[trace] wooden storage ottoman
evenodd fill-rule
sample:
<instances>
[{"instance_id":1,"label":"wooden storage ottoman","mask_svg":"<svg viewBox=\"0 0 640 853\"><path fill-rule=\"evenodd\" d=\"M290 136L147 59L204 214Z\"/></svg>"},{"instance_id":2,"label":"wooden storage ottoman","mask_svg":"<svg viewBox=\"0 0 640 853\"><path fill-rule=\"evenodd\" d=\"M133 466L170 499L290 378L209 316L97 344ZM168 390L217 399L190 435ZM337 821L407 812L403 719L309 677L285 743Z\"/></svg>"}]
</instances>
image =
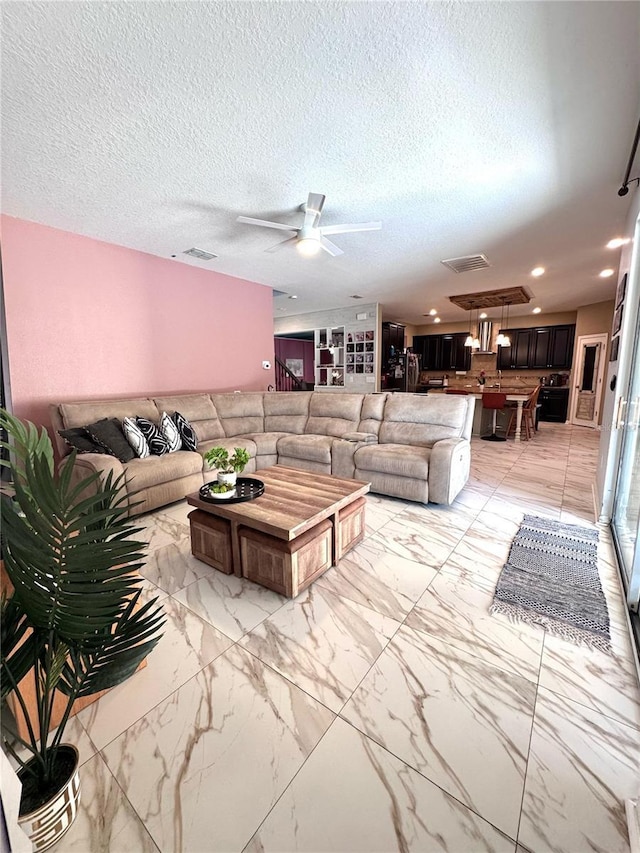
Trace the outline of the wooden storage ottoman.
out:
<instances>
[{"instance_id":1,"label":"wooden storage ottoman","mask_svg":"<svg viewBox=\"0 0 640 853\"><path fill-rule=\"evenodd\" d=\"M333 525L330 520L324 520L307 532L290 541L281 539L244 527L239 528L239 535L242 571L243 577L269 588L289 598L294 598L332 565L332 547Z\"/></svg>"},{"instance_id":2,"label":"wooden storage ottoman","mask_svg":"<svg viewBox=\"0 0 640 853\"><path fill-rule=\"evenodd\" d=\"M229 521L214 516L209 513L196 509L189 514L191 537L191 551L196 558L208 564L226 574L233 574L232 548L230 526Z\"/></svg>"},{"instance_id":3,"label":"wooden storage ottoman","mask_svg":"<svg viewBox=\"0 0 640 853\"><path fill-rule=\"evenodd\" d=\"M349 550L357 544L364 538L365 532L365 513L366 501L363 496L354 501L339 512L338 523L337 555L339 559Z\"/></svg>"}]
</instances>

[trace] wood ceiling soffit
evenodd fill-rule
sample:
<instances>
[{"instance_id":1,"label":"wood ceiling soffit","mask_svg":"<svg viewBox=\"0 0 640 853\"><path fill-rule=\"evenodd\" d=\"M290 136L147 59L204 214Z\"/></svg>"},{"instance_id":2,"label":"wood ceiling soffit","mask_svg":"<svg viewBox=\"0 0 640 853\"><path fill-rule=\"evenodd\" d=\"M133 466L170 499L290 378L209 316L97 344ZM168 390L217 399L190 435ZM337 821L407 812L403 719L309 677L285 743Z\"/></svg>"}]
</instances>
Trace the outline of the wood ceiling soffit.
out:
<instances>
[{"instance_id":1,"label":"wood ceiling soffit","mask_svg":"<svg viewBox=\"0 0 640 853\"><path fill-rule=\"evenodd\" d=\"M530 302L531 298L523 287L514 287L504 289L459 295L448 297L452 303L466 311L476 309L494 308L509 305L525 304Z\"/></svg>"}]
</instances>

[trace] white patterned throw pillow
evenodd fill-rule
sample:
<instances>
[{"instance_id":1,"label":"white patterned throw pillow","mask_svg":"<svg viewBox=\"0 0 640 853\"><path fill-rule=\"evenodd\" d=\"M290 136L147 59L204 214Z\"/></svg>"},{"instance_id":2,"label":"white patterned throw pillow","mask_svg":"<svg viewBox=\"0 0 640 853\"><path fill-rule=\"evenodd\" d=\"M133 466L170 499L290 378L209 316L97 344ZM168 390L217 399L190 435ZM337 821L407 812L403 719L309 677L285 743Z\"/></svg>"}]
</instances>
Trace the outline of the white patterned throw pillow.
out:
<instances>
[{"instance_id":1,"label":"white patterned throw pillow","mask_svg":"<svg viewBox=\"0 0 640 853\"><path fill-rule=\"evenodd\" d=\"M127 440L138 458L147 458L150 454L150 449L147 441L145 437L135 421L131 418L125 417L122 422L122 429Z\"/></svg>"},{"instance_id":2,"label":"white patterned throw pillow","mask_svg":"<svg viewBox=\"0 0 640 853\"><path fill-rule=\"evenodd\" d=\"M168 450L170 453L181 449L182 445L182 439L176 425L171 418L166 412L163 412L160 421L160 430L167 442L168 446Z\"/></svg>"}]
</instances>

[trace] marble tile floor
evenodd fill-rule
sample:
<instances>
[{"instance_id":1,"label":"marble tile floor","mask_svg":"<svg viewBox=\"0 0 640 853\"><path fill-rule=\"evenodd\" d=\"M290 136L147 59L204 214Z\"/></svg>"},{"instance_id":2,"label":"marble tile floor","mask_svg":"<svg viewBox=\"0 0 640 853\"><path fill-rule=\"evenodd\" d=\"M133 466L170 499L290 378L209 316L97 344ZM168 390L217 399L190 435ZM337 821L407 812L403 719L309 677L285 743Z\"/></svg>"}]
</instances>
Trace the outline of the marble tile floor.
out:
<instances>
[{"instance_id":1,"label":"marble tile floor","mask_svg":"<svg viewBox=\"0 0 640 853\"><path fill-rule=\"evenodd\" d=\"M472 479L452 507L422 506L373 495L368 498L367 537L355 550L292 602L244 580L219 574L190 555L186 503L178 503L141 518L150 550L145 570L145 595L158 594L167 615L165 636L141 672L75 717L70 735L82 742L82 801L78 820L56 849L61 852L226 851L334 853L404 851L462 853L485 851L629 853L623 802L640 790L640 692L609 533L601 527L600 569L611 615L614 655L593 651L488 613L494 586L524 512L593 526L591 491L599 433L564 425L544 424L533 442L500 444L473 441Z\"/></svg>"}]
</instances>

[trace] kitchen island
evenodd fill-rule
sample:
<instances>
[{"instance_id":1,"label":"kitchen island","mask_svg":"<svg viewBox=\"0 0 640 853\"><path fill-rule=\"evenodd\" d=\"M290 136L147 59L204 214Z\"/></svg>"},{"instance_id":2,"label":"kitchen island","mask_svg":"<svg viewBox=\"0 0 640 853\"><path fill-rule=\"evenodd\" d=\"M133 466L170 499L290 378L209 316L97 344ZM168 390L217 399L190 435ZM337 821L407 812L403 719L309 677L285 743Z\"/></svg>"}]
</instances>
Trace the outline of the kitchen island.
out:
<instances>
[{"instance_id":1,"label":"kitchen island","mask_svg":"<svg viewBox=\"0 0 640 853\"><path fill-rule=\"evenodd\" d=\"M482 396L485 390L490 393L504 393L508 402L513 402L517 403L515 441L521 442L522 413L523 405L536 388L511 387L503 385L502 387L498 386L457 385L449 386L448 390L454 390L464 391L480 402L476 407L476 412L472 431L473 435L480 435L482 431ZM429 387L428 394L445 394L447 389L441 387L437 388Z\"/></svg>"}]
</instances>

